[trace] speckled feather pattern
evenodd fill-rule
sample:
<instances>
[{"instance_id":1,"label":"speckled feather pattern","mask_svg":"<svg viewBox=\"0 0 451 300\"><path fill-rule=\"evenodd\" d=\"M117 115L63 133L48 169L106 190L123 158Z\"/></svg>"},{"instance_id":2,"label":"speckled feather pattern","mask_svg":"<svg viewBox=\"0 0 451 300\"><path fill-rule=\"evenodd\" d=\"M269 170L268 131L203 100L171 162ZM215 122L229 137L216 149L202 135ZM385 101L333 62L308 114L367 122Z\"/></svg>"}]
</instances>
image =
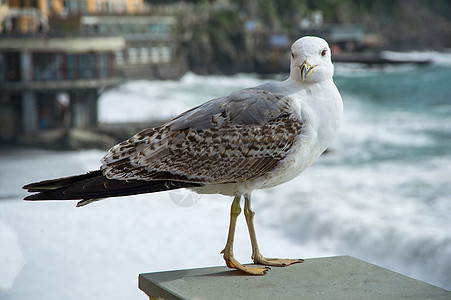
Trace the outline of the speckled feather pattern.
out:
<instances>
[{"instance_id":1,"label":"speckled feather pattern","mask_svg":"<svg viewBox=\"0 0 451 300\"><path fill-rule=\"evenodd\" d=\"M185 113L160 127L145 130L112 148L104 158L102 168L105 176L110 179L143 180L176 180L212 184L248 181L264 175L274 169L285 156L302 130L302 124L296 116L290 113L290 99L280 97L267 91L249 89L243 94L232 94L227 97L215 99Z\"/></svg>"}]
</instances>

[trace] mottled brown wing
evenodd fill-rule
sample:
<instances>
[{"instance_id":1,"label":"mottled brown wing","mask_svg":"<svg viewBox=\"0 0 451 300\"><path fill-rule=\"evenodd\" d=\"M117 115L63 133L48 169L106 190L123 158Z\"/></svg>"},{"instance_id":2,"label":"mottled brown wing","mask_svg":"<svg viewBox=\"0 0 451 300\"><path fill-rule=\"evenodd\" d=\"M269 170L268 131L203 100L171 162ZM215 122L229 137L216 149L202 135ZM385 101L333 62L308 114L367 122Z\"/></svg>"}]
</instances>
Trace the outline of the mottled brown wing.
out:
<instances>
[{"instance_id":1,"label":"mottled brown wing","mask_svg":"<svg viewBox=\"0 0 451 300\"><path fill-rule=\"evenodd\" d=\"M204 183L221 183L245 181L256 178L272 170L292 146L302 127L301 121L289 113L289 101L267 92L247 90L245 99L231 96L210 101L199 107L185 113L159 128L144 130L128 140L112 148L103 161L102 169L107 178L114 179L141 180L161 180L165 179Z\"/></svg>"}]
</instances>

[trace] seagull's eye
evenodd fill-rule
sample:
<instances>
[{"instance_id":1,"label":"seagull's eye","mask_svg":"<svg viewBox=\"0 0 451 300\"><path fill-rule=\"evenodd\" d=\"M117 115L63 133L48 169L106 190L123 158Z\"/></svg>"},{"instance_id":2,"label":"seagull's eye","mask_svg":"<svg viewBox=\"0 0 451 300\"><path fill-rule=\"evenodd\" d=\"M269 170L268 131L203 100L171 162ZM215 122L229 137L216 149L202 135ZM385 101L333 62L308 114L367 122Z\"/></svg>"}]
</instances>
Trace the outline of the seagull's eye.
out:
<instances>
[{"instance_id":1,"label":"seagull's eye","mask_svg":"<svg viewBox=\"0 0 451 300\"><path fill-rule=\"evenodd\" d=\"M291 53L291 57L294 58L294 53Z\"/></svg>"},{"instance_id":2,"label":"seagull's eye","mask_svg":"<svg viewBox=\"0 0 451 300\"><path fill-rule=\"evenodd\" d=\"M326 49L322 50L321 55L321 56L325 56L327 52L327 51Z\"/></svg>"}]
</instances>

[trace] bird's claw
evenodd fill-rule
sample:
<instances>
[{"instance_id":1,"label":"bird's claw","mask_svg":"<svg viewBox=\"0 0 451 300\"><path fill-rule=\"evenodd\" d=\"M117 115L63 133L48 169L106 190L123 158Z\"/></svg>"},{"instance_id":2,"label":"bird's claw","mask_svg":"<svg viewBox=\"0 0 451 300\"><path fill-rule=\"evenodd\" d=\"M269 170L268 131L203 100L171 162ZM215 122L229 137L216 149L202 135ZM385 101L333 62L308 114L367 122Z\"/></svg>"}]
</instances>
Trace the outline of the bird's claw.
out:
<instances>
[{"instance_id":1,"label":"bird's claw","mask_svg":"<svg viewBox=\"0 0 451 300\"><path fill-rule=\"evenodd\" d=\"M266 258L260 255L259 255L255 257L254 256L253 260L255 264L265 265L268 266L272 266L283 267L291 265L297 263L301 263L305 261L302 259L288 259L270 258Z\"/></svg>"},{"instance_id":2,"label":"bird's claw","mask_svg":"<svg viewBox=\"0 0 451 300\"><path fill-rule=\"evenodd\" d=\"M266 266L264 267L256 266L258 267L251 267L243 265L236 260L233 256L234 255L224 255L224 259L226 263L227 267L243 271L244 272L251 275L266 275L271 268Z\"/></svg>"}]
</instances>

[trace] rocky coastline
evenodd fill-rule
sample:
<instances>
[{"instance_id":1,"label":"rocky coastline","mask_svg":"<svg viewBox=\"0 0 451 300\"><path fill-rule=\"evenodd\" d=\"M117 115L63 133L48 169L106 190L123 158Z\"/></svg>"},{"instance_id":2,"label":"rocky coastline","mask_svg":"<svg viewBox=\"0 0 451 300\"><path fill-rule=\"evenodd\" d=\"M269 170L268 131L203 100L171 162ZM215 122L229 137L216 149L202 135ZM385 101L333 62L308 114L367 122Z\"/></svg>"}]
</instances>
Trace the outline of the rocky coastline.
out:
<instances>
[{"instance_id":1,"label":"rocky coastline","mask_svg":"<svg viewBox=\"0 0 451 300\"><path fill-rule=\"evenodd\" d=\"M370 51L388 50L393 51L423 51L427 50L444 51L451 49L451 1L423 1L419 0L405 1L396 0L390 1L318 1L301 5L297 2L265 1L265 5L256 5L253 0L246 4L232 0L232 5L211 9L203 21L190 27L190 39L185 42L189 70L200 75L221 74L227 75L242 72L268 73L280 69L276 60L288 51L292 41L304 35L314 35L327 36L327 31L339 26L362 26L370 39L376 37L377 42L371 45ZM286 36L288 41L285 46L279 46L276 50L268 41L275 35ZM311 20L319 10L321 14L321 25L314 25ZM310 24L305 25L305 20L309 20ZM268 60L273 64L268 67Z\"/></svg>"}]
</instances>

